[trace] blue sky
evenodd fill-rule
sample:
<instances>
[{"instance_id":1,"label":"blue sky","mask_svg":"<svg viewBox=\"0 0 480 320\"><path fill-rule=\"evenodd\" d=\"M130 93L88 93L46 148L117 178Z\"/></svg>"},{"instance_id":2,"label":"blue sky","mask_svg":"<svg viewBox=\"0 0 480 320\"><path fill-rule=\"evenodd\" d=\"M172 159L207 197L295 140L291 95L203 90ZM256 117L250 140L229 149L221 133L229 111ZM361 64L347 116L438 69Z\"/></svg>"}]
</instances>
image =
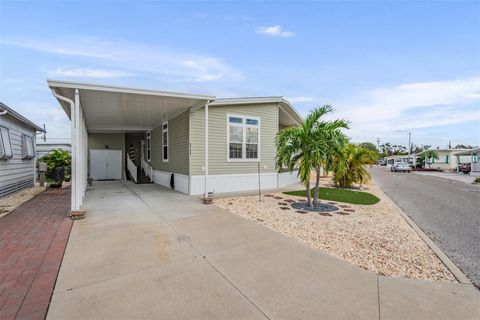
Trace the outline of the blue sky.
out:
<instances>
[{"instance_id":1,"label":"blue sky","mask_svg":"<svg viewBox=\"0 0 480 320\"><path fill-rule=\"evenodd\" d=\"M348 133L354 141L376 141L407 144L408 131L412 131L413 143L446 146L448 142L480 145L480 3L464 1L420 1L280 2L133 2L119 1L89 2L57 1L1 1L0 6L0 100L39 124L46 123L50 138L68 137L68 120L46 86L46 78L208 94L224 97L280 95L290 99L300 113L305 114L317 105L332 104L336 111L334 116L349 119L352 127Z\"/></svg>"}]
</instances>

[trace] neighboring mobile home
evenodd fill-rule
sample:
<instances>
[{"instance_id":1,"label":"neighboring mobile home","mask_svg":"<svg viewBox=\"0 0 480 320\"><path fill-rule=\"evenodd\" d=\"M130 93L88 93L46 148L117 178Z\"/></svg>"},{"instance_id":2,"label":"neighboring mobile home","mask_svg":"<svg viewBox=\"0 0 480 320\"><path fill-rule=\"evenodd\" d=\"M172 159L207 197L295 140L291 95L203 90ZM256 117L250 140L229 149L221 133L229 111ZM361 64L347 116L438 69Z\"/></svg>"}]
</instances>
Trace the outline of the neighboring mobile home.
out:
<instances>
[{"instance_id":1,"label":"neighboring mobile home","mask_svg":"<svg viewBox=\"0 0 480 320\"><path fill-rule=\"evenodd\" d=\"M446 149L431 149L427 151L429 151L435 151L439 158L437 159L430 158L426 159L427 163L426 168L438 169L444 171L457 171L458 165L462 163L466 163L470 162L470 158L466 155L457 156L457 154L461 153L469 149L452 149L448 148ZM426 152L425 150L415 155L415 158L417 158Z\"/></svg>"},{"instance_id":2,"label":"neighboring mobile home","mask_svg":"<svg viewBox=\"0 0 480 320\"><path fill-rule=\"evenodd\" d=\"M37 141L36 147L36 151L37 159L41 158L50 152L50 151L59 149L69 152L67 153L71 153L71 144L69 143L61 143L39 142Z\"/></svg>"},{"instance_id":3,"label":"neighboring mobile home","mask_svg":"<svg viewBox=\"0 0 480 320\"><path fill-rule=\"evenodd\" d=\"M297 182L297 173L279 172L275 167L275 136L281 129L301 123L302 119L290 103L281 97L218 99L213 96L177 93L48 80L48 85L72 122L72 210L80 210L88 178L95 180L112 179L130 179L135 182L151 180L156 183L190 195L239 191L276 188Z\"/></svg>"},{"instance_id":4,"label":"neighboring mobile home","mask_svg":"<svg viewBox=\"0 0 480 320\"><path fill-rule=\"evenodd\" d=\"M34 186L35 168L35 152L36 136L37 132L43 132L44 130L9 107L0 102L0 198L21 190L27 188Z\"/></svg>"}]
</instances>

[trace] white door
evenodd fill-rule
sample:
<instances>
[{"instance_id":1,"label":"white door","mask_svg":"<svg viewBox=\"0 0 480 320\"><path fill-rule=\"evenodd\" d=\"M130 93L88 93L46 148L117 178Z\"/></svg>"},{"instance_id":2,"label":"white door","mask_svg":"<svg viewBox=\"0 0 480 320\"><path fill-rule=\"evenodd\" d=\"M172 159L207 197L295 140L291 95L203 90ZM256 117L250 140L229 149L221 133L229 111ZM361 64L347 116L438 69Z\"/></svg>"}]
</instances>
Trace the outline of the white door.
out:
<instances>
[{"instance_id":1,"label":"white door","mask_svg":"<svg viewBox=\"0 0 480 320\"><path fill-rule=\"evenodd\" d=\"M94 149L90 149L90 177L94 180L105 180L122 179L122 150L114 150L102 149L98 150Z\"/></svg>"}]
</instances>

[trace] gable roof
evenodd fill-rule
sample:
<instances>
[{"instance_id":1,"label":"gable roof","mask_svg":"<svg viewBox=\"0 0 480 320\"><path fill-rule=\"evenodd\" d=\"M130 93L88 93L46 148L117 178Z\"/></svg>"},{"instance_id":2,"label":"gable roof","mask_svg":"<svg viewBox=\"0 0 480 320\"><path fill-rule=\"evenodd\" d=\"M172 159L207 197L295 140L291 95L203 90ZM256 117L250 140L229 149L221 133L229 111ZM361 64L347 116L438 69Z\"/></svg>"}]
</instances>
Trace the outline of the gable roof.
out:
<instances>
[{"instance_id":1,"label":"gable roof","mask_svg":"<svg viewBox=\"0 0 480 320\"><path fill-rule=\"evenodd\" d=\"M5 103L0 102L0 114L2 111L6 111L6 114L9 115L14 118L39 132L45 132L45 130L26 118L11 108L4 104Z\"/></svg>"},{"instance_id":2,"label":"gable roof","mask_svg":"<svg viewBox=\"0 0 480 320\"><path fill-rule=\"evenodd\" d=\"M290 102L281 96L273 96L269 97L251 97L229 98L219 98L214 101L210 103L210 106L216 106L220 105L224 106L233 105L257 104L268 103L278 103L280 107L280 117L285 118L284 122L286 122L292 125L302 123L303 119Z\"/></svg>"}]
</instances>

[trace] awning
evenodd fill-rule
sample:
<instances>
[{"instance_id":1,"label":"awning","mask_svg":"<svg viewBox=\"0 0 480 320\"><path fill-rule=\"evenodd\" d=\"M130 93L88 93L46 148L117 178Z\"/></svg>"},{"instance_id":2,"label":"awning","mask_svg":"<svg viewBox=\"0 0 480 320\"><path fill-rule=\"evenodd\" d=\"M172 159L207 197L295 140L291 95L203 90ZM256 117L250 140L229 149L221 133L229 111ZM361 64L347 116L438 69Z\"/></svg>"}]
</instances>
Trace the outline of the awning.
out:
<instances>
[{"instance_id":1,"label":"awning","mask_svg":"<svg viewBox=\"0 0 480 320\"><path fill-rule=\"evenodd\" d=\"M209 101L214 100L214 96L160 91L92 84L47 80L49 87L62 96L74 100L75 89L79 90L80 101L83 111L88 132L96 133L119 132L149 131L163 122L170 119L192 107L200 107ZM66 102L58 100L70 119L70 107Z\"/></svg>"}]
</instances>

